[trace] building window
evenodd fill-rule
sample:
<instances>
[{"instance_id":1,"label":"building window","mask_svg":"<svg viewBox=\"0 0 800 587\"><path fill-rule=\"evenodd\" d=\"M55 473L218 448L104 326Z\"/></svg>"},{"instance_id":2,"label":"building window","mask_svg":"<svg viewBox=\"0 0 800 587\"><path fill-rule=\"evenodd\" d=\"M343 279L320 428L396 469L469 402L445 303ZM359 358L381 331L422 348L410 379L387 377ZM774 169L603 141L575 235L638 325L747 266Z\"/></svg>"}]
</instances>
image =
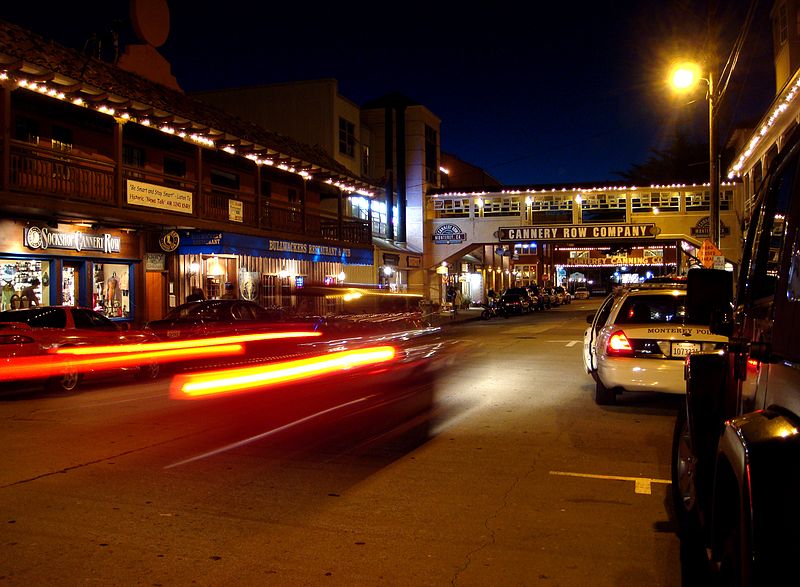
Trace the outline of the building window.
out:
<instances>
[{"instance_id":1,"label":"building window","mask_svg":"<svg viewBox=\"0 0 800 587\"><path fill-rule=\"evenodd\" d=\"M15 139L35 144L39 144L40 130L38 122L26 117L16 117L15 134Z\"/></svg>"},{"instance_id":2,"label":"building window","mask_svg":"<svg viewBox=\"0 0 800 587\"><path fill-rule=\"evenodd\" d=\"M54 125L52 128L52 134L51 145L54 150L62 151L66 152L71 151L73 144L73 135L72 130L60 126Z\"/></svg>"},{"instance_id":3,"label":"building window","mask_svg":"<svg viewBox=\"0 0 800 587\"><path fill-rule=\"evenodd\" d=\"M437 131L426 124L425 129L425 178L428 183L438 185L438 159L437 155L438 135Z\"/></svg>"},{"instance_id":4,"label":"building window","mask_svg":"<svg viewBox=\"0 0 800 587\"><path fill-rule=\"evenodd\" d=\"M219 170L212 169L210 177L211 183L214 186L225 188L232 190L239 190L240 184L239 175L237 174Z\"/></svg>"},{"instance_id":5,"label":"building window","mask_svg":"<svg viewBox=\"0 0 800 587\"><path fill-rule=\"evenodd\" d=\"M788 10L787 3L783 2L778 8L777 25L778 23L778 36L779 46L781 46L787 42L788 38Z\"/></svg>"},{"instance_id":6,"label":"building window","mask_svg":"<svg viewBox=\"0 0 800 587\"><path fill-rule=\"evenodd\" d=\"M186 177L186 160L164 156L164 174L176 177Z\"/></svg>"},{"instance_id":7,"label":"building window","mask_svg":"<svg viewBox=\"0 0 800 587\"><path fill-rule=\"evenodd\" d=\"M363 175L368 176L370 175L370 163L371 165L370 156L370 151L369 146L364 145L362 148L362 158L361 171Z\"/></svg>"},{"instance_id":8,"label":"building window","mask_svg":"<svg viewBox=\"0 0 800 587\"><path fill-rule=\"evenodd\" d=\"M144 148L139 147L128 144L123 144L122 161L124 165L132 167L144 168L146 159L145 158L145 152Z\"/></svg>"},{"instance_id":9,"label":"building window","mask_svg":"<svg viewBox=\"0 0 800 587\"><path fill-rule=\"evenodd\" d=\"M339 119L339 152L350 157L354 157L355 151L355 124L341 117Z\"/></svg>"}]
</instances>

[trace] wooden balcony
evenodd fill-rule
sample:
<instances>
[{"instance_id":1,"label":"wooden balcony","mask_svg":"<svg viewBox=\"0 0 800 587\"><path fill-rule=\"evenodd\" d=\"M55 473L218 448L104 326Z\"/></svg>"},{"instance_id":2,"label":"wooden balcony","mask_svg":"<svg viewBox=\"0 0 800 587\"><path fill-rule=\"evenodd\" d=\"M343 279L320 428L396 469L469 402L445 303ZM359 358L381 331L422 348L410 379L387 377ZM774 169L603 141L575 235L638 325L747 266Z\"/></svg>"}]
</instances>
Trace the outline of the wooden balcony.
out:
<instances>
[{"instance_id":1,"label":"wooden balcony","mask_svg":"<svg viewBox=\"0 0 800 587\"><path fill-rule=\"evenodd\" d=\"M122 167L122 180L130 180L192 192L192 213L188 215L170 211L127 204L124 184L119 194L115 188L115 165L77 156L67 151L60 151L12 139L10 146L8 178L1 178L8 192L23 195L43 195L64 202L95 206L91 211L102 216L102 206L125 211L127 217L135 217L136 212L157 212L164 217L162 224L186 224L192 219L214 222L220 229L233 231L242 226L263 231L265 236L279 232L283 237L318 240L354 245L371 245L371 232L367 222L356 218L341 218L321 210L258 197L251 193L204 184L198 186L196 181L157 173L149 170L128 166Z\"/></svg>"}]
</instances>

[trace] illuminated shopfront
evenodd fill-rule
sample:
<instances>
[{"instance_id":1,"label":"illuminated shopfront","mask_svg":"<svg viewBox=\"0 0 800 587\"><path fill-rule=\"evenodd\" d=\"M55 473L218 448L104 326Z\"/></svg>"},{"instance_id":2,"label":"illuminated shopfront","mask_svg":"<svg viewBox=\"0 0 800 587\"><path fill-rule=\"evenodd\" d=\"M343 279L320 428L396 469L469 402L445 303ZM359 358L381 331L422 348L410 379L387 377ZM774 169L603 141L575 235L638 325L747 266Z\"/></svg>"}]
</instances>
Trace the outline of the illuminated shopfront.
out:
<instances>
[{"instance_id":1,"label":"illuminated shopfront","mask_svg":"<svg viewBox=\"0 0 800 587\"><path fill-rule=\"evenodd\" d=\"M0 221L0 308L4 310L36 306L61 305L90 307L115 320L132 320L134 309L134 290L135 270L140 261L132 256L138 249L138 242L135 237L121 231L105 231L69 224L50 225L32 222L7 221Z\"/></svg>"},{"instance_id":2,"label":"illuminated shopfront","mask_svg":"<svg viewBox=\"0 0 800 587\"><path fill-rule=\"evenodd\" d=\"M265 306L295 306L297 290L312 284L339 285L343 283L358 284L369 283L373 278L373 251L367 248L350 248L276 239L268 239L223 232L184 231L179 234L180 243L177 248L179 281L181 290L170 303L176 304L194 291L200 291L206 299L229 297L251 300Z\"/></svg>"}]
</instances>

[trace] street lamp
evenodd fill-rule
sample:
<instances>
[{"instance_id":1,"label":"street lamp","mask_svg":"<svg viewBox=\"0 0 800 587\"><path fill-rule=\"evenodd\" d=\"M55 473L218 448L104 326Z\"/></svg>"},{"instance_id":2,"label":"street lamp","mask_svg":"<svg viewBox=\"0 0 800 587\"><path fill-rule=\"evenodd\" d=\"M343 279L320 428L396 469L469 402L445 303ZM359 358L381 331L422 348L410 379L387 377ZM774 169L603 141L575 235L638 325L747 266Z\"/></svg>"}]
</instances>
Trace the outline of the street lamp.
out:
<instances>
[{"instance_id":1,"label":"street lamp","mask_svg":"<svg viewBox=\"0 0 800 587\"><path fill-rule=\"evenodd\" d=\"M708 71L707 76L703 78L700 66L692 62L681 62L673 66L670 76L670 83L675 90L681 92L691 91L701 80L707 83L708 121L709 161L710 205L709 223L710 237L715 246L720 246L720 199L719 195L720 187L717 157L716 109L718 97L715 93L712 71Z\"/></svg>"}]
</instances>

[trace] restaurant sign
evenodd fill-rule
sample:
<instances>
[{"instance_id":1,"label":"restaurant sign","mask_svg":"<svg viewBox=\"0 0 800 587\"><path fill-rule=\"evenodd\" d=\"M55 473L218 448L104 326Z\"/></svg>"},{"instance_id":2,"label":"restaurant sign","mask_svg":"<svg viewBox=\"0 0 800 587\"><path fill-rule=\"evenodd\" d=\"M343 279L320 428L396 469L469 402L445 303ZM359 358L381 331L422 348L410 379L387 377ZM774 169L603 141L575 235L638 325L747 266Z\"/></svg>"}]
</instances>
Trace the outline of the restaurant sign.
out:
<instances>
[{"instance_id":1,"label":"restaurant sign","mask_svg":"<svg viewBox=\"0 0 800 587\"><path fill-rule=\"evenodd\" d=\"M498 232L500 242L564 240L628 239L651 238L655 237L659 231L653 223L641 223L639 224L592 224L524 226L500 228Z\"/></svg>"},{"instance_id":2,"label":"restaurant sign","mask_svg":"<svg viewBox=\"0 0 800 587\"><path fill-rule=\"evenodd\" d=\"M77 251L94 251L104 253L120 253L121 238L108 233L94 234L79 232L65 232L47 227L31 226L24 229L24 245L31 249L65 249Z\"/></svg>"}]
</instances>

